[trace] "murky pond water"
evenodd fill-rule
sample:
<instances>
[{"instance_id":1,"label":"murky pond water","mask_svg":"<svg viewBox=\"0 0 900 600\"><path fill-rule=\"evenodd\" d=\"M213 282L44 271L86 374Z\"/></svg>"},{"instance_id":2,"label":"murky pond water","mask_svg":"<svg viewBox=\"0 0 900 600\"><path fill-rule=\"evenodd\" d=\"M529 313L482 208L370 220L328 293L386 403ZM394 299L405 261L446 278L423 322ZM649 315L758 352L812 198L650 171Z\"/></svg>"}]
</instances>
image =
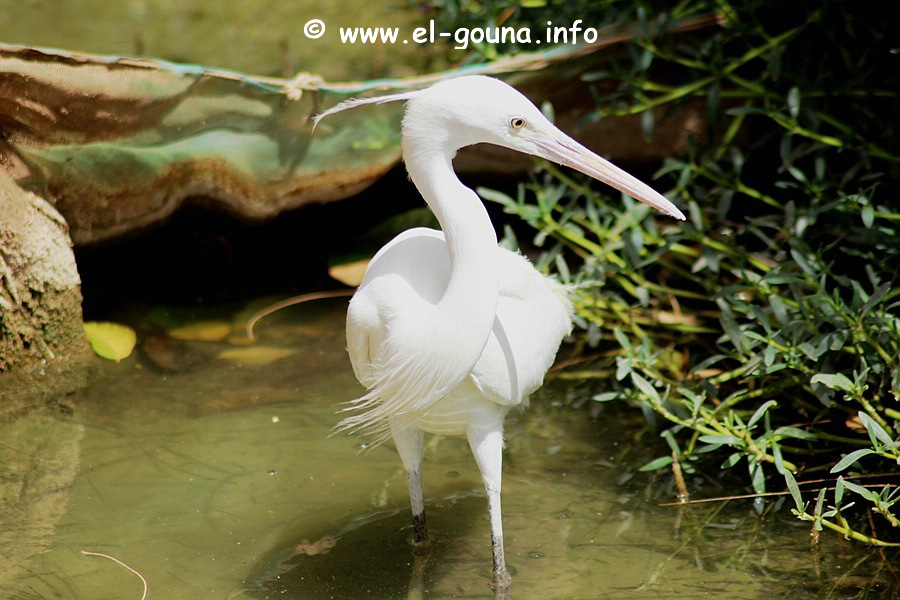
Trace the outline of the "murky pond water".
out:
<instances>
[{"instance_id":1,"label":"murky pond water","mask_svg":"<svg viewBox=\"0 0 900 600\"><path fill-rule=\"evenodd\" d=\"M328 433L337 421L336 406L360 393L344 351L343 322L346 300L328 300L283 311L262 322L255 347L195 341L177 347L180 359L192 367L174 373L155 367L142 350L120 364L105 363L103 376L71 402L73 413L7 422L2 452L17 458L26 447L32 472L68 472L70 484L47 485L47 510L31 504L21 532L0 536L0 598L140 599L143 585L138 577L106 558L81 552L103 553L125 562L147 580L151 598L223 599L228 598L490 598L490 544L486 502L477 470L464 439L429 437L424 470L426 501L435 546L429 558L415 559L410 550L411 529L405 476L391 444L360 452L362 439ZM686 513L657 504L672 497L665 477L638 473L635 468L659 451L653 433L615 418L612 411L596 414L563 401L568 388L557 380L538 395L526 413L508 418L503 495L508 560L514 575L512 598L724 598L829 597L835 589L872 586L867 579L840 587L839 578L873 557L828 536L818 558L809 552L808 529L783 510L765 520L756 520L748 500L699 506ZM26 476L20 487L43 485L40 478Z\"/></svg>"}]
</instances>

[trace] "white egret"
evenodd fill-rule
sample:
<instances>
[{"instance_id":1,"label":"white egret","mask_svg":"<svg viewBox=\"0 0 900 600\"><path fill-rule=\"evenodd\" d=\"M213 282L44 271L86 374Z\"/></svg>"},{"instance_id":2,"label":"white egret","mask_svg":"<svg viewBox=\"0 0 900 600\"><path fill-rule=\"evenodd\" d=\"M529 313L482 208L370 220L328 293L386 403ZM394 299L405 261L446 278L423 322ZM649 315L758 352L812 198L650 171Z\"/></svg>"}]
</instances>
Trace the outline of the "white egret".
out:
<instances>
[{"instance_id":1,"label":"white egret","mask_svg":"<svg viewBox=\"0 0 900 600\"><path fill-rule=\"evenodd\" d=\"M370 99L347 101L319 115L317 119L361 104L407 101L402 124L402 151L408 174L438 219L442 231L418 227L401 233L376 254L349 306L347 321L348 352L355 374L368 392L348 407L357 413L343 420L337 428L374 434L380 442L392 436L408 476L416 545L428 544L421 474L424 432L467 436L487 491L492 538L494 590L507 587L511 581L504 560L500 497L504 418L511 407L524 405L541 383L572 323L572 307L561 284L539 273L525 257L499 247L493 226L479 197L457 179L451 161L460 148L479 143L490 143L551 160L598 179L677 219L685 218L676 206L645 184L601 158L559 130L522 94L499 80L481 76L466 76L437 83L429 88Z\"/></svg>"}]
</instances>

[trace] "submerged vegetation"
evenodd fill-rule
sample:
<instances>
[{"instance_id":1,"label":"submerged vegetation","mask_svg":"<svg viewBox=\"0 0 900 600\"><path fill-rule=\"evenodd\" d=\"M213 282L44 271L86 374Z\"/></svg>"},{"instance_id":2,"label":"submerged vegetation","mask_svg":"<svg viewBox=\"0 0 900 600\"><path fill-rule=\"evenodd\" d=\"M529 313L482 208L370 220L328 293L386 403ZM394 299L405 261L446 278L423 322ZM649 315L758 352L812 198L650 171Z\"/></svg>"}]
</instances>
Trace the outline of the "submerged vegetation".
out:
<instances>
[{"instance_id":1,"label":"submerged vegetation","mask_svg":"<svg viewBox=\"0 0 900 600\"><path fill-rule=\"evenodd\" d=\"M651 141L655 126L684 103L703 103L707 129L692 138L688 154L669 158L652 181L689 215L685 223L675 223L633 202L611 199L576 175L548 164L513 196L492 190L479 191L538 230L533 242L541 251L540 263L574 286L586 359L566 366L561 377L596 379L596 402L625 401L641 406L659 428L671 451L646 465L646 471L674 466L688 473L719 468L743 472L755 493L789 491L796 516L811 523L815 535L824 527L869 544L900 543L900 343L900 206L898 202L900 87L897 48L887 20L876 9L844 0L802 3L684 1L665 14L644 3L556 3L540 0L519 6L451 2L445 14L463 24L498 22L542 23L545 11L574 10L587 22L631 19L645 32L666 30L666 21L716 11L722 26L695 36L639 35L628 44L629 54L602 71L583 75L595 92L597 108L588 120L640 114L645 135ZM482 47L482 57L492 57L499 49Z\"/></svg>"}]
</instances>

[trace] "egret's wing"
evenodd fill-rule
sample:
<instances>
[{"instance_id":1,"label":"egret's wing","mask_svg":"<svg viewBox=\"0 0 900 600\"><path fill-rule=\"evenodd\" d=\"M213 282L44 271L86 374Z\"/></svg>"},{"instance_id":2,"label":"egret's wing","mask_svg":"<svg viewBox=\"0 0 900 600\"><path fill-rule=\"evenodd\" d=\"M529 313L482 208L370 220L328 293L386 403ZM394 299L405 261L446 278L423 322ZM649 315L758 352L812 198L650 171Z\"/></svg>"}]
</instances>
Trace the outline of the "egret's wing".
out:
<instances>
[{"instance_id":1,"label":"egret's wing","mask_svg":"<svg viewBox=\"0 0 900 600\"><path fill-rule=\"evenodd\" d=\"M402 307L408 302L404 298L432 290L432 295L442 294L449 276L449 262L446 255L444 237L442 232L427 228L412 228L401 233L378 251L369 263L364 277L348 308L346 331L349 357L357 378L367 389L373 385L372 370L387 333L387 325L392 313L391 307ZM421 281L423 276L418 262L420 258L428 260L434 267L427 272L437 281Z\"/></svg>"},{"instance_id":2,"label":"egret's wing","mask_svg":"<svg viewBox=\"0 0 900 600\"><path fill-rule=\"evenodd\" d=\"M553 279L540 274L529 261L520 255L500 248L500 295L497 308L497 316L491 336L480 359L472 371L473 378L485 397L498 404L513 405L525 402L528 396L542 384L545 373L551 365L561 342L572 329L572 307L564 288Z\"/></svg>"},{"instance_id":3,"label":"egret's wing","mask_svg":"<svg viewBox=\"0 0 900 600\"><path fill-rule=\"evenodd\" d=\"M415 416L445 395L467 375L471 365L463 372L454 372L452 362L441 359L447 348L435 348L427 337L429 329L428 312L443 296L450 274L450 265L443 233L425 228L416 228L402 233L380 250L373 259L357 294L351 302L347 325L348 350L358 379L369 391L363 396L351 402L347 410L359 413L343 419L337 430L355 429L377 434L380 440L389 436L388 417L401 424L405 420L414 420Z\"/></svg>"},{"instance_id":4,"label":"egret's wing","mask_svg":"<svg viewBox=\"0 0 900 600\"><path fill-rule=\"evenodd\" d=\"M347 350L356 378L367 388L372 376L371 367L374 356L384 337L384 329L375 310L372 302L368 297L366 290L360 289L354 296L348 308L346 327Z\"/></svg>"},{"instance_id":5,"label":"egret's wing","mask_svg":"<svg viewBox=\"0 0 900 600\"><path fill-rule=\"evenodd\" d=\"M571 305L561 285L537 272L523 256L498 248L500 265L500 293L493 328L479 357L464 365L453 349L437 343L467 334L464 320L458 331L436 331L453 320L433 319L435 306L443 295L450 276L450 263L442 233L427 229L405 231L375 256L348 313L347 342L356 375L369 391L346 409L357 413L340 422L338 430L353 429L377 435L376 443L389 437L388 418L398 427L414 422L470 375L484 398L501 405L520 404L540 386L563 338L571 331Z\"/></svg>"}]
</instances>

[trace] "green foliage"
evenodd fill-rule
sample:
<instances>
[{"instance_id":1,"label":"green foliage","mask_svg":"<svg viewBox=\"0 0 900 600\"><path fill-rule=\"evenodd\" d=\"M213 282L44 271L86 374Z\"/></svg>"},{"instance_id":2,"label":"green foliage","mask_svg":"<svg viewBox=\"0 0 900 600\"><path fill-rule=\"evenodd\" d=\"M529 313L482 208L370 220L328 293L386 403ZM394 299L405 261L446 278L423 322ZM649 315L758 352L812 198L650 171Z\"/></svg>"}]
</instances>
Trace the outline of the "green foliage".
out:
<instances>
[{"instance_id":1,"label":"green foliage","mask_svg":"<svg viewBox=\"0 0 900 600\"><path fill-rule=\"evenodd\" d=\"M609 199L582 179L549 165L514 197L488 190L480 192L538 230L533 243L543 251L539 263L573 286L585 350L596 357L580 369L567 368L562 377L598 378L597 401L624 400L643 407L689 474L712 462L724 469L742 469L754 491L788 490L800 518L864 542L899 538L894 506L900 497L895 483L900 451L900 205L897 201L900 154L897 132L900 110L900 66L887 19L870 7L841 0L783 5L749 0L715 4L723 26L701 36L648 36L632 41L630 58L583 78L605 84L594 89L599 108L588 120L641 114L645 133L652 135L656 122L687 106L703 108L707 124L693 136L688 154L670 158L657 173L657 185L689 215L687 222L675 223L626 197ZM837 475L829 507L824 487L817 495L802 479L827 470ZM877 513L890 528L863 533L869 522L863 508ZM683 16L711 10L704 2L683 2L676 11ZM673 460L667 455L645 465L646 470L667 467ZM654 13L662 29L673 14Z\"/></svg>"}]
</instances>

